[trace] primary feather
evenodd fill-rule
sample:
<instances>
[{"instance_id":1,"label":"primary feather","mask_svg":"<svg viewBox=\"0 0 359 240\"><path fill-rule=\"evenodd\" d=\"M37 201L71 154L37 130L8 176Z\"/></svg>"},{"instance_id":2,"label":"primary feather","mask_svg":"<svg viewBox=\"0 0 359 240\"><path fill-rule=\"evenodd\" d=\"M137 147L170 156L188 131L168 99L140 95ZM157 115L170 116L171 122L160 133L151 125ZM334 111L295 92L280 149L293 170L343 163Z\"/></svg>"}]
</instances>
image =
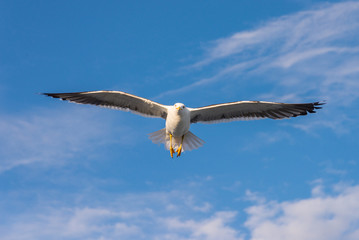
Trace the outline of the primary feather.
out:
<instances>
[{"instance_id":1,"label":"primary feather","mask_svg":"<svg viewBox=\"0 0 359 240\"><path fill-rule=\"evenodd\" d=\"M89 92L84 92L62 93L43 93L43 94L54 98L58 98L72 102L83 104L89 104L96 105L104 107L113 108L123 110L129 110L135 113L146 116L151 117L160 117L166 119L167 115L167 106L160 104L156 102L120 91L91 91Z\"/></svg>"},{"instance_id":2,"label":"primary feather","mask_svg":"<svg viewBox=\"0 0 359 240\"><path fill-rule=\"evenodd\" d=\"M237 120L259 119L262 118L281 119L285 118L294 117L301 115L305 115L309 112L310 113L315 113L315 109L320 109L323 103L318 102L310 103L302 103L292 104L271 102L255 101L241 101L237 102L228 103L211 105L203 107L190 109L191 111L191 123L202 122L208 123L223 122Z\"/></svg>"}]
</instances>

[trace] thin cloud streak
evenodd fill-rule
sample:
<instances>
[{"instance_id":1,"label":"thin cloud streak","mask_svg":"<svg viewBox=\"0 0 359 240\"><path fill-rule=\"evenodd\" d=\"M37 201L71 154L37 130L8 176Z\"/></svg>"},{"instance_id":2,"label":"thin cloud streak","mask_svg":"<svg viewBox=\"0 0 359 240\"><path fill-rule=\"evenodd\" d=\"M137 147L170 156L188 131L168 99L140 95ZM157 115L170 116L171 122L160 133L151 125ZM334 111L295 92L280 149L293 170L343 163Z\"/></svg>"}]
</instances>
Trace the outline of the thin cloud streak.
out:
<instances>
[{"instance_id":1,"label":"thin cloud streak","mask_svg":"<svg viewBox=\"0 0 359 240\"><path fill-rule=\"evenodd\" d=\"M191 91L220 82L224 85L230 85L231 89L239 87L240 83L235 84L232 80L240 76L242 81L251 81L252 76L264 83L269 83L277 88L272 92L274 96L292 95L292 99L301 99L309 94L316 96L329 101L333 99L342 101L345 105L359 98L359 86L356 80L359 76L359 59L358 54L359 48L357 38L359 34L359 2L342 2L344 3L325 4L318 8L281 17L263 24L256 29L236 33L227 38L216 40L210 43L202 60L192 65L192 71L205 71L209 68L219 68L215 66L223 66L211 76L193 82L184 87L162 93L159 97Z\"/></svg>"},{"instance_id":2,"label":"thin cloud streak","mask_svg":"<svg viewBox=\"0 0 359 240\"><path fill-rule=\"evenodd\" d=\"M195 66L201 66L251 50L256 49L268 51L282 55L283 53L301 49L310 49L317 48L323 45L329 44L333 44L344 39L342 37L355 36L359 25L358 18L359 2L345 2L329 5L325 5L321 8L297 13L292 15L284 16L276 20L271 21L254 30L241 32L234 34L230 37L221 39L214 41L213 45L207 52L207 57L203 60L195 64Z\"/></svg>"},{"instance_id":3,"label":"thin cloud streak","mask_svg":"<svg viewBox=\"0 0 359 240\"><path fill-rule=\"evenodd\" d=\"M47 165L61 165L77 153L90 151L93 147L106 142L115 141L110 137L111 133L104 123L100 116L96 115L97 111L92 110L88 111L78 108L75 110L72 106L65 109L59 110L39 109L16 115L3 115L0 121L0 132L2 132L0 139L1 144L0 149L0 173L18 167L32 164Z\"/></svg>"},{"instance_id":4,"label":"thin cloud streak","mask_svg":"<svg viewBox=\"0 0 359 240\"><path fill-rule=\"evenodd\" d=\"M279 57L278 58L272 65L273 66L277 66L283 68L289 68L296 64L304 61L308 59L314 58L319 56L331 53L342 54L348 53L350 54L354 54L359 52L359 48L355 47L356 48L347 48L327 47L322 47L324 48L320 48L303 51L291 52L286 55Z\"/></svg>"},{"instance_id":5,"label":"thin cloud streak","mask_svg":"<svg viewBox=\"0 0 359 240\"><path fill-rule=\"evenodd\" d=\"M253 68L258 65L262 62L264 62L264 59L257 59L250 61L242 62L229 66L223 68L213 76L207 78L203 78L190 84L186 86L164 92L153 98L155 99L159 99L169 95L176 94L178 94L186 92L215 83L224 79L224 78L236 76L243 72L248 70L249 69Z\"/></svg>"}]
</instances>

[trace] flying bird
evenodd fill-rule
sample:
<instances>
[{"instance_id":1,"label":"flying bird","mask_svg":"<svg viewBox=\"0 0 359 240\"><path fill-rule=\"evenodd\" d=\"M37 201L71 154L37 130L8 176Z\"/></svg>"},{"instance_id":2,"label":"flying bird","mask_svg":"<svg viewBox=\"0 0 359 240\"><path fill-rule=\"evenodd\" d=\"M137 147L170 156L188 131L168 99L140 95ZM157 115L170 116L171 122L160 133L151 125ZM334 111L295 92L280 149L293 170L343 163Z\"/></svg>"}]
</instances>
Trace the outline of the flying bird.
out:
<instances>
[{"instance_id":1,"label":"flying bird","mask_svg":"<svg viewBox=\"0 0 359 240\"><path fill-rule=\"evenodd\" d=\"M83 104L88 104L128 111L145 116L150 117L162 118L166 120L165 128L150 134L150 139L155 143L163 143L170 152L172 159L175 152L178 158L184 150L192 150L201 147L205 142L190 131L190 124L199 122L206 123L212 123L225 122L237 120L247 120L267 118L274 119L281 119L300 116L309 113L315 113L315 109L320 109L324 102L302 103L283 103L259 101L240 101L206 106L198 108L190 108L181 103L177 103L173 105L165 105L143 98L120 91L90 91L86 92L60 93L42 93L45 95L63 100Z\"/></svg>"}]
</instances>

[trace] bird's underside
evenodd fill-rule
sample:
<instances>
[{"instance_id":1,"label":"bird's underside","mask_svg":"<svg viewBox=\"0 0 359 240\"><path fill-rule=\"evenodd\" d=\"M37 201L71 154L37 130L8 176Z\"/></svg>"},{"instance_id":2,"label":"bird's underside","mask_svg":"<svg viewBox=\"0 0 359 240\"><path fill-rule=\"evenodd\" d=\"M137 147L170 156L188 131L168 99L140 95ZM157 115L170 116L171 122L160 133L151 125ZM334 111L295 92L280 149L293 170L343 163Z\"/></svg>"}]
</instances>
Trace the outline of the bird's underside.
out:
<instances>
[{"instance_id":1,"label":"bird's underside","mask_svg":"<svg viewBox=\"0 0 359 240\"><path fill-rule=\"evenodd\" d=\"M247 120L268 118L273 119L281 119L306 115L309 113L315 113L317 109L320 109L324 102L300 103L282 103L258 101L242 101L211 105L198 108L189 108L179 102L172 106L165 105L143 98L123 92L117 91L91 91L89 92L57 93L44 93L44 95L59 99L82 104L89 104L133 112L144 116L162 118L166 120L166 128L160 130L151 134L150 139L155 143L163 143L170 152L172 158L175 151L179 157L184 150L193 150L203 145L204 141L199 138L189 131L190 124L199 122L206 123L212 123L225 122L239 120Z\"/></svg>"}]
</instances>

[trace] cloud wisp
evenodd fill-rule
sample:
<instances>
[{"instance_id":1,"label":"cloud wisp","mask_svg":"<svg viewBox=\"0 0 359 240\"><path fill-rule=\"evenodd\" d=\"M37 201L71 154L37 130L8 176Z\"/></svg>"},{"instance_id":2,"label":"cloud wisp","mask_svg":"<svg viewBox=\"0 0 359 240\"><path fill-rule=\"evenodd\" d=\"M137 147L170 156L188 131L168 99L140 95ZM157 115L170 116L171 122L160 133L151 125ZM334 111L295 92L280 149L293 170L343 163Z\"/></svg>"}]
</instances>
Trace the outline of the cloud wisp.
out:
<instances>
[{"instance_id":1,"label":"cloud wisp","mask_svg":"<svg viewBox=\"0 0 359 240\"><path fill-rule=\"evenodd\" d=\"M245 191L243 200L252 202L251 206L245 209L246 217L242 210L231 209L221 210L217 208L209 208L204 211L198 207L208 204L208 199L204 200L197 188L189 187L185 190L180 190L124 194L106 193L97 194L102 200L96 203L86 204L79 202L74 205L68 205L58 202L41 203L31 211L24 212L5 220L0 227L0 237L5 240L12 239L108 239L162 239L181 240L185 239L198 240L212 240L216 239L237 240L279 240L283 239L334 240L338 239L349 240L359 239L359 186L350 186L338 184L333 187L331 193L326 192L322 182L318 180L312 190L312 196L302 199L283 201L271 201L248 190Z\"/></svg>"},{"instance_id":2,"label":"cloud wisp","mask_svg":"<svg viewBox=\"0 0 359 240\"><path fill-rule=\"evenodd\" d=\"M259 204L251 207L246 210L249 216L248 220L245 222L245 226L249 228L251 235L250 240L278 240L287 239L300 240L304 239L311 240L334 240L338 239L347 240L359 239L359 186L343 187L333 195L321 193L315 194L310 198L293 201L287 201L281 202L271 201ZM316 192L317 187L315 187L312 193Z\"/></svg>"},{"instance_id":3,"label":"cloud wisp","mask_svg":"<svg viewBox=\"0 0 359 240\"><path fill-rule=\"evenodd\" d=\"M3 115L0 121L0 130L2 133L0 137L1 146L0 147L0 173L17 167L36 163L40 165L61 165L67 160L74 156L75 153L88 152L92 149L95 144L97 146L105 141L115 141L111 137L111 133L106 124L106 120L102 119L96 110L89 110L72 107L60 110L38 109L30 112L13 115Z\"/></svg>"},{"instance_id":4,"label":"cloud wisp","mask_svg":"<svg viewBox=\"0 0 359 240\"><path fill-rule=\"evenodd\" d=\"M240 231L232 227L237 215L237 211L216 211L212 210L209 203L200 199L198 195L198 186L193 186L189 184L186 189L179 190L123 194L98 192L96 194L102 201L87 203L77 202L75 206L57 202L38 203L29 211L7 219L0 227L0 238L5 240L12 239L112 239L169 239L173 240L188 239L199 240L206 239L210 240L224 237L228 240L242 240ZM93 197L84 192L85 196L80 194L79 199L87 199Z\"/></svg>"},{"instance_id":5,"label":"cloud wisp","mask_svg":"<svg viewBox=\"0 0 359 240\"><path fill-rule=\"evenodd\" d=\"M300 12L274 19L264 23L255 29L236 33L228 37L216 40L209 43L203 58L192 66L192 70L199 70L218 69L213 75L191 83L184 87L166 92L161 95L190 91L219 82L224 85L229 84L234 88L239 87L240 83L236 81L226 81L241 76L241 81L248 81L254 77L264 83L272 85L271 94L266 94L267 99L278 100L283 96L287 96L286 100L291 101L315 96L327 100L335 99L348 103L358 99L359 85L357 80L359 76L359 44L357 36L359 35L359 2L352 1L330 4L325 4L314 9Z\"/></svg>"},{"instance_id":6,"label":"cloud wisp","mask_svg":"<svg viewBox=\"0 0 359 240\"><path fill-rule=\"evenodd\" d=\"M359 10L359 6L358 2L345 2L325 5L317 9L299 12L294 14L281 17L263 24L259 28L249 31L245 31L233 34L232 36L214 41L208 50L205 58L194 65L197 66L203 66L236 55L245 53L251 51L255 51L248 57L269 55L273 57L277 56L287 56L284 61L275 62L280 66L288 67L296 63L309 58L331 52L344 53L349 52L349 53L358 51L357 47L343 47L349 44L347 40L356 35L359 24L357 14Z\"/></svg>"}]
</instances>

